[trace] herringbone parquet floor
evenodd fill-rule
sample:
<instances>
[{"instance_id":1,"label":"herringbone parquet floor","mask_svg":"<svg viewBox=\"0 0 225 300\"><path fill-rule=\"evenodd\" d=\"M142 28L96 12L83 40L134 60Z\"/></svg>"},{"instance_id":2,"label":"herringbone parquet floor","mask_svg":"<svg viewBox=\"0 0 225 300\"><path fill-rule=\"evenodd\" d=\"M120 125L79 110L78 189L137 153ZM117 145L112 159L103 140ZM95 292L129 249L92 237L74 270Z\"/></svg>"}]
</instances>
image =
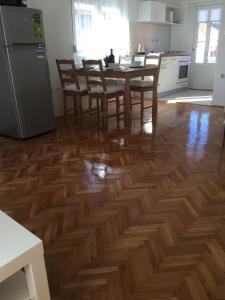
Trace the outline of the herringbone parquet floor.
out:
<instances>
[{"instance_id":1,"label":"herringbone parquet floor","mask_svg":"<svg viewBox=\"0 0 225 300\"><path fill-rule=\"evenodd\" d=\"M52 300L225 300L225 152L222 147L224 113L222 108L215 108L185 104L170 104L160 103L159 108L158 124L153 129L148 112L145 119L146 123L142 126L136 112L133 112L133 121L131 130L116 127L112 120L108 130L104 132L93 126L79 126L71 119L66 122L59 120L57 131L28 141L21 142L2 137L0 139L0 208L44 240L46 262Z\"/></svg>"}]
</instances>

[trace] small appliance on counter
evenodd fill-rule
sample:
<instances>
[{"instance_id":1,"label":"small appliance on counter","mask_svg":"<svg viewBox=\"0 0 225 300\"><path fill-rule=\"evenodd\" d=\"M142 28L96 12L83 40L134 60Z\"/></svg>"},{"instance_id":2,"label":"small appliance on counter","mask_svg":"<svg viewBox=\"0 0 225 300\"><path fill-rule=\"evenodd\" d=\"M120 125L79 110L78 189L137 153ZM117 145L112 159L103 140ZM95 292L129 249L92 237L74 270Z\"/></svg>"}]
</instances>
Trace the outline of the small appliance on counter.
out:
<instances>
[{"instance_id":1,"label":"small appliance on counter","mask_svg":"<svg viewBox=\"0 0 225 300\"><path fill-rule=\"evenodd\" d=\"M141 54L145 54L145 44L140 42L139 41L138 48L138 52L137 53L141 55Z\"/></svg>"},{"instance_id":2,"label":"small appliance on counter","mask_svg":"<svg viewBox=\"0 0 225 300\"><path fill-rule=\"evenodd\" d=\"M39 10L12 6L0 6L0 89L1 93L0 98L0 133L12 137L20 139L25 139L51 131L55 129L52 98L47 57L44 35L42 17L42 12Z\"/></svg>"}]
</instances>

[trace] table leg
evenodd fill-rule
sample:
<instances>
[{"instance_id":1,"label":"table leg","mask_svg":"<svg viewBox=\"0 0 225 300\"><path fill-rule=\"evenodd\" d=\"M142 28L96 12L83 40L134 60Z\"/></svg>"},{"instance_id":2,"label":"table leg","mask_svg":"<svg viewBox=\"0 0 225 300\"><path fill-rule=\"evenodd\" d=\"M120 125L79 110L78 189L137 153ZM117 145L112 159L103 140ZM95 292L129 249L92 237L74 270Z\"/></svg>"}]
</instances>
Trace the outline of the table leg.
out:
<instances>
[{"instance_id":1,"label":"table leg","mask_svg":"<svg viewBox=\"0 0 225 300\"><path fill-rule=\"evenodd\" d=\"M47 277L46 272L45 263L43 255L41 257L37 259L27 266L25 268L26 279L27 279L29 293L32 300L51 300L50 296Z\"/></svg>"},{"instance_id":2,"label":"table leg","mask_svg":"<svg viewBox=\"0 0 225 300\"><path fill-rule=\"evenodd\" d=\"M129 124L131 120L130 109L130 100L131 102L130 95L130 77L127 76L125 82L125 123L128 124Z\"/></svg>"}]
</instances>

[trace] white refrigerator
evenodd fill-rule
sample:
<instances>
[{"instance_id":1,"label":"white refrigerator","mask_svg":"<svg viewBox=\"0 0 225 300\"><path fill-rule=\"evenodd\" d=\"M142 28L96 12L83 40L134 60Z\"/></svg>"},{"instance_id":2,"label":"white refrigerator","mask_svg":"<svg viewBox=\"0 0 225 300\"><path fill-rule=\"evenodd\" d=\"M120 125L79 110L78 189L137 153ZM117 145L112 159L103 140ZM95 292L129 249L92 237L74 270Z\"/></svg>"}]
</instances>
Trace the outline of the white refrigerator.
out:
<instances>
[{"instance_id":1,"label":"white refrigerator","mask_svg":"<svg viewBox=\"0 0 225 300\"><path fill-rule=\"evenodd\" d=\"M4 6L0 6L0 101L0 133L9 136L21 139L25 139L54 130L55 126L53 110L52 96L51 92L47 57L42 18L42 14L40 10L26 8L22 7Z\"/></svg>"}]
</instances>

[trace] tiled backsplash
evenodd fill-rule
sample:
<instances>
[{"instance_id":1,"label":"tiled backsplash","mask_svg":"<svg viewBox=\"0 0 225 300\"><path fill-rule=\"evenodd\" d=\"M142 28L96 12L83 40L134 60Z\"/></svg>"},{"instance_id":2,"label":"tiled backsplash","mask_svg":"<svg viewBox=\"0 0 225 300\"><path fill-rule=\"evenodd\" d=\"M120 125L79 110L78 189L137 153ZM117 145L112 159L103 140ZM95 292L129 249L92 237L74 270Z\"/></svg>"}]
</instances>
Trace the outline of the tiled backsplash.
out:
<instances>
[{"instance_id":1,"label":"tiled backsplash","mask_svg":"<svg viewBox=\"0 0 225 300\"><path fill-rule=\"evenodd\" d=\"M171 30L170 26L142 23L135 23L131 22L130 24L130 28L131 48L132 52L136 52L138 48L138 43L140 42L145 44L147 52L153 51L156 52L166 51L170 50L170 44Z\"/></svg>"}]
</instances>

